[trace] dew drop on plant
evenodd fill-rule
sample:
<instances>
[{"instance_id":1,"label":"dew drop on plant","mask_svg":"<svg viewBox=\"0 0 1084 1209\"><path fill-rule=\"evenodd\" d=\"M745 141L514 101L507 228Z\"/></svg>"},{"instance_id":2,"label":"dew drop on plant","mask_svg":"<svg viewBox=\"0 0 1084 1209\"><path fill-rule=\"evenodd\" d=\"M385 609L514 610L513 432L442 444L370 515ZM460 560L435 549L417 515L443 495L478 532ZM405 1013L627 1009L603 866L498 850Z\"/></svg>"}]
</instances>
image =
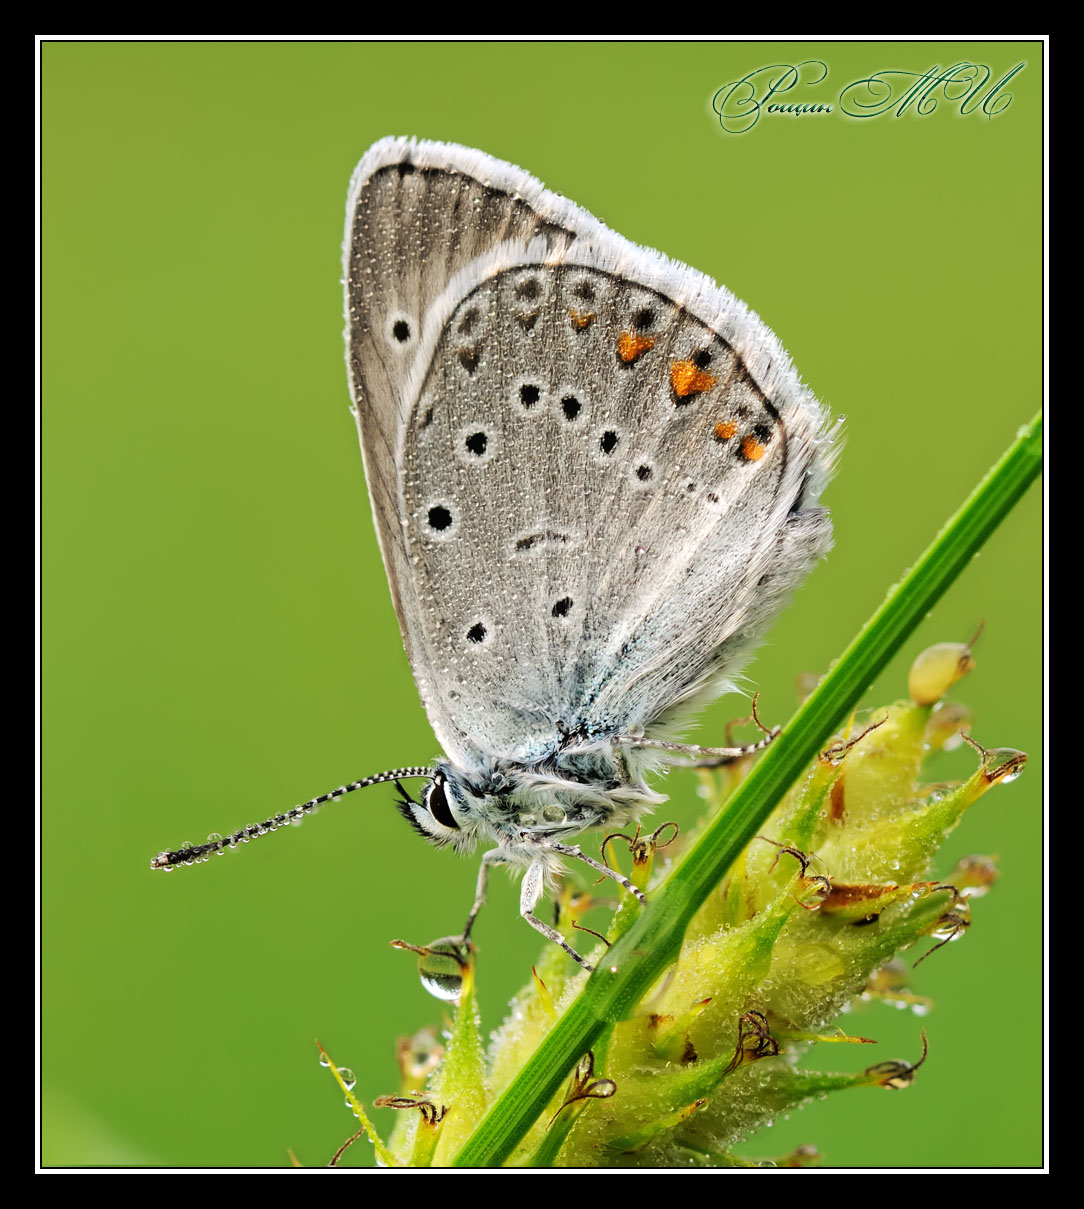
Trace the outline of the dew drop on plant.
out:
<instances>
[{"instance_id":1,"label":"dew drop on plant","mask_svg":"<svg viewBox=\"0 0 1084 1209\"><path fill-rule=\"evenodd\" d=\"M338 1070L339 1075L347 1089L352 1090L356 1084L357 1078L352 1069L341 1066Z\"/></svg>"},{"instance_id":2,"label":"dew drop on plant","mask_svg":"<svg viewBox=\"0 0 1084 1209\"><path fill-rule=\"evenodd\" d=\"M971 728L973 719L971 712L966 706L953 702L945 702L934 709L927 724L926 733L929 747L935 750L952 751L964 742L959 731Z\"/></svg>"},{"instance_id":3,"label":"dew drop on plant","mask_svg":"<svg viewBox=\"0 0 1084 1209\"><path fill-rule=\"evenodd\" d=\"M1009 784L1020 776L1027 758L1026 754L1015 749L1004 748L990 750L987 755L984 771L987 778L991 783Z\"/></svg>"},{"instance_id":4,"label":"dew drop on plant","mask_svg":"<svg viewBox=\"0 0 1084 1209\"><path fill-rule=\"evenodd\" d=\"M457 938L444 938L430 944L420 951L418 965L419 978L424 989L437 998L447 1002L457 1002L462 989L465 957Z\"/></svg>"},{"instance_id":5,"label":"dew drop on plant","mask_svg":"<svg viewBox=\"0 0 1084 1209\"><path fill-rule=\"evenodd\" d=\"M945 941L947 943L955 942L963 936L966 927L961 927L959 921L952 920L936 928L929 934L932 938Z\"/></svg>"},{"instance_id":6,"label":"dew drop on plant","mask_svg":"<svg viewBox=\"0 0 1084 1209\"><path fill-rule=\"evenodd\" d=\"M969 899L981 897L987 893L997 878L998 873L995 861L991 857L983 855L972 855L961 859L952 874L953 882L958 888L967 890Z\"/></svg>"}]
</instances>

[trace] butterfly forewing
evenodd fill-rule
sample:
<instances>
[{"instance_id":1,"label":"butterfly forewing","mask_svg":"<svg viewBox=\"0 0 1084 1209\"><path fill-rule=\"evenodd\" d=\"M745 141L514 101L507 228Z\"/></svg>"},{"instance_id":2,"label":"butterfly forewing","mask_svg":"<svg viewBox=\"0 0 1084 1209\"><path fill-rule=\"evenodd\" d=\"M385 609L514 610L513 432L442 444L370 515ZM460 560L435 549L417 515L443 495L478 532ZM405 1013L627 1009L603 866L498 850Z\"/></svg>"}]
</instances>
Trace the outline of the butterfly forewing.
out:
<instances>
[{"instance_id":1,"label":"butterfly forewing","mask_svg":"<svg viewBox=\"0 0 1084 1209\"><path fill-rule=\"evenodd\" d=\"M376 521L408 651L433 726L448 755L469 766L485 755L530 763L572 739L624 734L647 726L727 674L791 588L829 544L830 526L813 503L825 477L820 407L802 387L774 336L737 301L703 276L629 243L516 169L460 148L385 143L371 151L356 174L346 253L352 380ZM381 163L393 150L404 163Z\"/></svg>"}]
</instances>

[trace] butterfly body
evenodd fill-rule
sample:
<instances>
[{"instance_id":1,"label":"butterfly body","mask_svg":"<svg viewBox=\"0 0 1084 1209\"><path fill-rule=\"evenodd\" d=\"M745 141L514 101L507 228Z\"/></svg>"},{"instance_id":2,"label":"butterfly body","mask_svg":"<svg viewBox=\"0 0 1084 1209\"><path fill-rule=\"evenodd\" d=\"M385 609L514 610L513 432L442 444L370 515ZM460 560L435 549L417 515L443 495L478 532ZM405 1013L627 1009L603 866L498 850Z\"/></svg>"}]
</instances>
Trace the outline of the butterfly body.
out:
<instances>
[{"instance_id":1,"label":"butterfly body","mask_svg":"<svg viewBox=\"0 0 1084 1209\"><path fill-rule=\"evenodd\" d=\"M439 844L451 843L458 849L472 849L481 840L491 840L510 850L521 846L527 854L535 850L540 840L561 839L601 826L622 826L665 798L647 785L642 775L626 781L620 778L621 758L599 747L540 761L533 765L494 762L465 769L457 767L445 758L434 761L434 784L441 787L445 805L428 802L415 811L404 811L425 835Z\"/></svg>"}]
</instances>

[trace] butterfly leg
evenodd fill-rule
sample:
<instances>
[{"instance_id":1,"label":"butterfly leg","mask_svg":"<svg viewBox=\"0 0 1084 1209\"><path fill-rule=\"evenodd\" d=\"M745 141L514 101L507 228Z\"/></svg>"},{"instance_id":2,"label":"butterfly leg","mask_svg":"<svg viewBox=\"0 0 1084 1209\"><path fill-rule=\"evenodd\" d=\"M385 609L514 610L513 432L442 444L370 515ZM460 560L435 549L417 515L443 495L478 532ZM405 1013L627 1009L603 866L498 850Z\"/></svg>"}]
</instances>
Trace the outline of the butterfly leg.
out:
<instances>
[{"instance_id":1,"label":"butterfly leg","mask_svg":"<svg viewBox=\"0 0 1084 1209\"><path fill-rule=\"evenodd\" d=\"M486 890L490 866L506 863L499 847L484 853L480 864L476 888L475 900L462 934L462 942L467 943L475 920L486 899Z\"/></svg>"},{"instance_id":2,"label":"butterfly leg","mask_svg":"<svg viewBox=\"0 0 1084 1209\"><path fill-rule=\"evenodd\" d=\"M767 747L781 732L781 728L776 727L766 734L764 738L752 744L741 746L714 748L695 745L675 743L641 737L622 736L618 741L636 746L669 751L693 757L686 761L674 762L681 767L706 768L717 767L757 752Z\"/></svg>"},{"instance_id":3,"label":"butterfly leg","mask_svg":"<svg viewBox=\"0 0 1084 1209\"><path fill-rule=\"evenodd\" d=\"M593 969L592 965L570 946L560 933L536 917L533 912L538 903L544 887L545 865L539 860L529 866L523 878L521 891L520 910L521 915L532 927L561 948L580 965L589 972Z\"/></svg>"},{"instance_id":4,"label":"butterfly leg","mask_svg":"<svg viewBox=\"0 0 1084 1209\"><path fill-rule=\"evenodd\" d=\"M782 732L780 727L769 728L760 720L757 710L759 694L754 694L751 708L753 717L741 720L742 723L755 722L765 736L756 743L745 745L713 748L646 738L642 736L618 736L613 740L614 746L624 743L639 747L670 751L692 757L688 760L674 762L678 767L712 768L734 761L764 749Z\"/></svg>"},{"instance_id":5,"label":"butterfly leg","mask_svg":"<svg viewBox=\"0 0 1084 1209\"><path fill-rule=\"evenodd\" d=\"M642 891L618 871L606 865L595 860L581 851L579 847L566 845L551 841L545 843L545 847L564 856L576 859L588 865L605 876L611 878L636 897L642 903L646 903L647 899Z\"/></svg>"}]
</instances>

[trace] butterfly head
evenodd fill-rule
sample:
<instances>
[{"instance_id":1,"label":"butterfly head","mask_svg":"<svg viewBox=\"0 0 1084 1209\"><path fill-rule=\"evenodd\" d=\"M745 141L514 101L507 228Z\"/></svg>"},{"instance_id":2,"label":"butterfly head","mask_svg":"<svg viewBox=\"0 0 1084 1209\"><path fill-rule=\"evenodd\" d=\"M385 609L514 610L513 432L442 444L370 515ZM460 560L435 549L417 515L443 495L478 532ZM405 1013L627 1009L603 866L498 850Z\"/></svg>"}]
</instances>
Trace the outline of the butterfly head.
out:
<instances>
[{"instance_id":1,"label":"butterfly head","mask_svg":"<svg viewBox=\"0 0 1084 1209\"><path fill-rule=\"evenodd\" d=\"M436 847L452 844L458 848L472 844L477 837L470 835L469 819L460 802L456 790L450 787L447 775L442 769L438 769L422 790L417 799L412 798L399 784L400 797L396 804L400 812L416 831Z\"/></svg>"}]
</instances>

